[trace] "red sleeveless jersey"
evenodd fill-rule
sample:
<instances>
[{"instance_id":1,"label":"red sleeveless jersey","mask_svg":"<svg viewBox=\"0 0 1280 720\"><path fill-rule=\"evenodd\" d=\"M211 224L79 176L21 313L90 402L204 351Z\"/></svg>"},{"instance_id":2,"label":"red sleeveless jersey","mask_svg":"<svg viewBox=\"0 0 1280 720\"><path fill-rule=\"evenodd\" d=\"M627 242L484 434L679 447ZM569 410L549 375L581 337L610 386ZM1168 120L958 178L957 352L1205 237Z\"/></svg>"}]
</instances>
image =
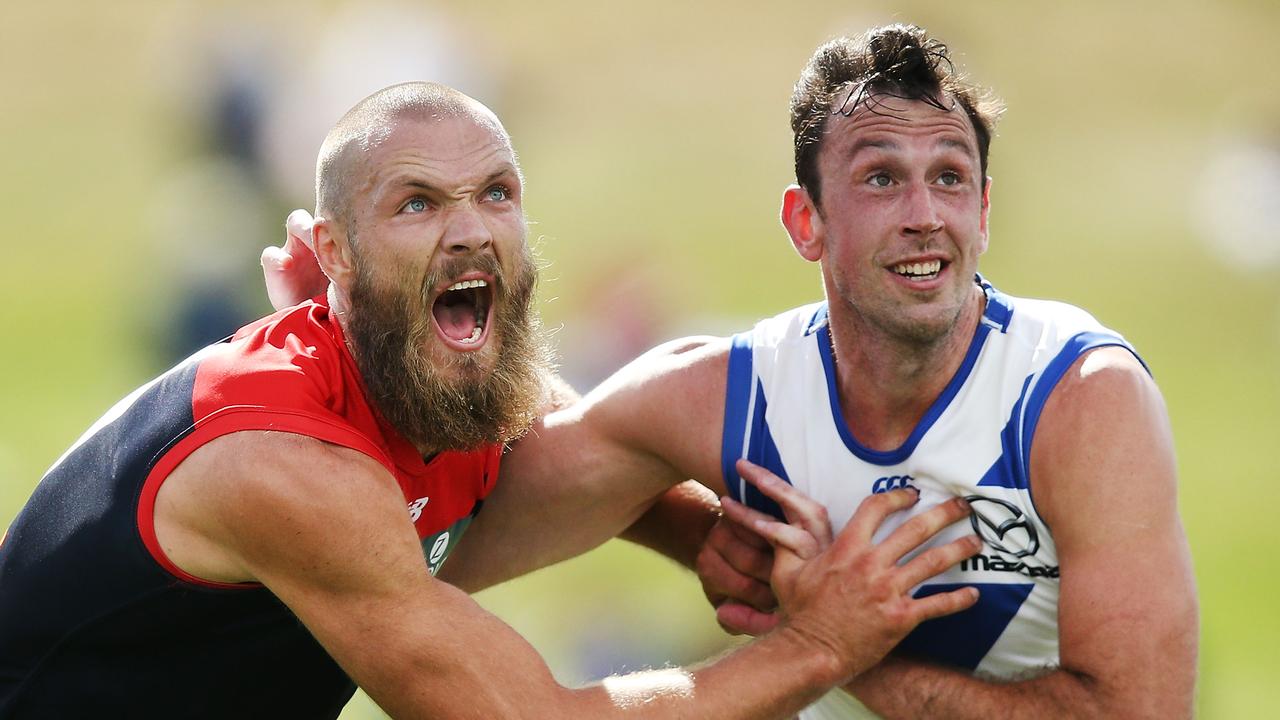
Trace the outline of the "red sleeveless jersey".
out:
<instances>
[{"instance_id":1,"label":"red sleeveless jersey","mask_svg":"<svg viewBox=\"0 0 1280 720\"><path fill-rule=\"evenodd\" d=\"M256 321L225 341L208 347L124 399L103 417L48 471L0 545L0 716L222 717L263 714L287 717L336 717L355 687L284 605L259 585L207 582L184 573L165 557L154 534L154 500L167 475L194 450L215 438L236 431L267 430L301 434L365 453L397 479L432 574L437 570L495 483L503 446L495 445L468 452L442 452L426 463L411 444L381 420L365 398L356 366L323 297Z\"/></svg>"}]
</instances>

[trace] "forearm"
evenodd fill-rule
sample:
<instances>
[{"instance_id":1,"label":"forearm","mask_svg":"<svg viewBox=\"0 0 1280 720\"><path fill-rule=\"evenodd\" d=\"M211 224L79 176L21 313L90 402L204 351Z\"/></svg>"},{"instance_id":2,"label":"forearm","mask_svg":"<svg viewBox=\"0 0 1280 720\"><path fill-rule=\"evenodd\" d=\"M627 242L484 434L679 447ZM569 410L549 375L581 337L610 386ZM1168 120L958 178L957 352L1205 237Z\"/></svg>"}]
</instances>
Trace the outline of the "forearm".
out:
<instances>
[{"instance_id":1,"label":"forearm","mask_svg":"<svg viewBox=\"0 0 1280 720\"><path fill-rule=\"evenodd\" d=\"M785 628L733 651L714 662L694 670L670 669L608 678L596 687L575 691L571 712L562 707L536 717L611 718L712 718L761 720L792 717L838 683L845 672L825 648L799 633Z\"/></svg>"},{"instance_id":2,"label":"forearm","mask_svg":"<svg viewBox=\"0 0 1280 720\"><path fill-rule=\"evenodd\" d=\"M714 493L696 481L687 481L673 488L660 497L648 511L622 533L622 538L655 551L690 569L694 567L699 552L711 528L720 516L720 505Z\"/></svg>"},{"instance_id":3,"label":"forearm","mask_svg":"<svg viewBox=\"0 0 1280 720\"><path fill-rule=\"evenodd\" d=\"M1135 716L1116 706L1106 687L1087 675L1062 669L1047 669L1025 678L1006 681L982 678L941 666L889 656L879 665L856 678L843 687L885 720L922 720L944 717L954 720L988 720L993 717L1035 720L1050 718L1096 718L1129 717Z\"/></svg>"},{"instance_id":4,"label":"forearm","mask_svg":"<svg viewBox=\"0 0 1280 720\"><path fill-rule=\"evenodd\" d=\"M829 689L847 681L857 666L828 640L794 626L784 627L697 669L669 669L612 677L595 686L570 690L558 683L535 649L498 618L480 609L470 598L443 583L418 580L420 586L404 592L392 587L387 592L406 595L407 601L383 607L368 619L375 627L373 634L355 629L350 617L364 617L347 606L348 595L331 596L318 612L302 612L304 621L353 679L393 718L502 718L538 720L551 717L572 720L718 718L723 720L788 718ZM336 604L341 612L326 612Z\"/></svg>"}]
</instances>

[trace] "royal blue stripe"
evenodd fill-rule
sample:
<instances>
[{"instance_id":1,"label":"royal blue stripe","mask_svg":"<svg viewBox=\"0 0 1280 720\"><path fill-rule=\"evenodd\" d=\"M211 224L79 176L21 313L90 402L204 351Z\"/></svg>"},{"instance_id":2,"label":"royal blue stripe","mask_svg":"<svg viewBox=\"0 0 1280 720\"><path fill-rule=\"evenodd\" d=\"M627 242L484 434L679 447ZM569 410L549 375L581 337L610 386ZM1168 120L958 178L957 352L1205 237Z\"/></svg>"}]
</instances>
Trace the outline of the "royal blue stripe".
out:
<instances>
[{"instance_id":1,"label":"royal blue stripe","mask_svg":"<svg viewBox=\"0 0 1280 720\"><path fill-rule=\"evenodd\" d=\"M805 336L815 333L821 326L826 326L829 312L828 303L824 302L819 304L806 327Z\"/></svg>"},{"instance_id":2,"label":"royal blue stripe","mask_svg":"<svg viewBox=\"0 0 1280 720\"><path fill-rule=\"evenodd\" d=\"M984 317L1000 329L1003 334L1007 331L1013 315L1013 308L1012 299L992 286L992 285L979 275L976 280L984 292L987 301L984 311Z\"/></svg>"},{"instance_id":3,"label":"royal blue stripe","mask_svg":"<svg viewBox=\"0 0 1280 720\"><path fill-rule=\"evenodd\" d=\"M953 400L973 369L991 327L985 324L979 323L962 363L944 390L930 407L907 439L899 448L889 451L877 451L866 447L854 438L844 418L839 397L829 326L822 327L815 335L827 382L829 399L833 420L839 434L847 448L857 457L872 464L887 466L899 464L909 457L920 441Z\"/></svg>"},{"instance_id":4,"label":"royal blue stripe","mask_svg":"<svg viewBox=\"0 0 1280 720\"><path fill-rule=\"evenodd\" d=\"M921 624L899 644L897 651L907 655L971 671L975 670L1003 633L1033 590L1032 583L976 583L954 584L925 584L912 595L917 599L966 587L977 587L980 593L978 604L958 613L930 620Z\"/></svg>"},{"instance_id":5,"label":"royal blue stripe","mask_svg":"<svg viewBox=\"0 0 1280 720\"><path fill-rule=\"evenodd\" d=\"M1000 434L1002 452L978 483L978 486L995 486L1016 489L1028 489L1027 475L1021 463L1018 428L1027 391L1034 376L1028 376L1025 380L1018 400L1011 411L1009 419Z\"/></svg>"},{"instance_id":6,"label":"royal blue stripe","mask_svg":"<svg viewBox=\"0 0 1280 720\"><path fill-rule=\"evenodd\" d=\"M789 484L790 478L782 462L779 452L766 420L767 402L762 385L757 382L755 406L752 417L746 458L753 463L771 471ZM735 485L739 485L741 497L737 498L747 506L785 521L785 515L777 503L763 494L755 487L744 481L739 480Z\"/></svg>"},{"instance_id":7,"label":"royal blue stripe","mask_svg":"<svg viewBox=\"0 0 1280 720\"><path fill-rule=\"evenodd\" d=\"M747 414L753 382L752 335L750 331L733 335L728 364L724 419L722 439L722 474L726 488L732 498L742 500L738 495L738 477L734 464L741 455L748 422Z\"/></svg>"},{"instance_id":8,"label":"royal blue stripe","mask_svg":"<svg viewBox=\"0 0 1280 720\"><path fill-rule=\"evenodd\" d=\"M1150 373L1145 362L1124 339L1116 335L1097 332L1083 332L1072 337L1042 371L1027 399L1023 416L1019 448L1020 458L1028 493L1032 495L1029 480L1031 447L1038 421L1049 396L1068 369L1086 352L1103 346L1119 346L1129 350Z\"/></svg>"}]
</instances>

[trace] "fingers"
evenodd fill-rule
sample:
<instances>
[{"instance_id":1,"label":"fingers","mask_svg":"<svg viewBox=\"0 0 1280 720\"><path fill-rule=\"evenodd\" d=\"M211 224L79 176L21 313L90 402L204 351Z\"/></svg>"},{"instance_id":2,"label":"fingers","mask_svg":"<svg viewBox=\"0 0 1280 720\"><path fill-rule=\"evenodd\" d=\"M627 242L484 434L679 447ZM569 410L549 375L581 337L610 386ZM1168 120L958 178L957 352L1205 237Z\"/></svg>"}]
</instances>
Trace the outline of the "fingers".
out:
<instances>
[{"instance_id":1,"label":"fingers","mask_svg":"<svg viewBox=\"0 0 1280 720\"><path fill-rule=\"evenodd\" d=\"M979 597L978 589L970 586L913 600L913 609L920 622L962 611L974 605Z\"/></svg>"},{"instance_id":2,"label":"fingers","mask_svg":"<svg viewBox=\"0 0 1280 720\"><path fill-rule=\"evenodd\" d=\"M776 548L783 548L803 559L809 559L817 555L822 549L818 540L807 530L777 520L772 517L748 507L727 497L722 497L721 501L724 514L732 520L742 524L761 536Z\"/></svg>"},{"instance_id":3,"label":"fingers","mask_svg":"<svg viewBox=\"0 0 1280 720\"><path fill-rule=\"evenodd\" d=\"M780 621L780 614L776 612L765 613L739 603L727 602L717 607L716 612L717 621L724 630L732 635L743 634L754 636L762 635L772 630Z\"/></svg>"},{"instance_id":4,"label":"fingers","mask_svg":"<svg viewBox=\"0 0 1280 720\"><path fill-rule=\"evenodd\" d=\"M885 553L891 560L896 561L919 546L942 529L967 516L969 512L969 504L962 498L953 498L913 517L904 523L880 543L880 552Z\"/></svg>"},{"instance_id":5,"label":"fingers","mask_svg":"<svg viewBox=\"0 0 1280 720\"><path fill-rule=\"evenodd\" d=\"M739 459L735 467L743 479L755 486L767 497L775 501L782 509L789 522L806 530L816 538L824 549L830 543L832 532L825 507L804 495L788 483L767 470L744 459Z\"/></svg>"},{"instance_id":6,"label":"fingers","mask_svg":"<svg viewBox=\"0 0 1280 720\"><path fill-rule=\"evenodd\" d=\"M745 574L734 568L717 549L709 544L699 553L696 563L696 569L706 595L713 604L718 604L726 599L750 605L761 610L771 610L777 603L767 582L767 576L763 582Z\"/></svg>"},{"instance_id":7,"label":"fingers","mask_svg":"<svg viewBox=\"0 0 1280 720\"><path fill-rule=\"evenodd\" d=\"M293 304L291 294L285 289L293 258L282 248L271 246L264 249L260 259L269 301L276 310Z\"/></svg>"},{"instance_id":8,"label":"fingers","mask_svg":"<svg viewBox=\"0 0 1280 720\"><path fill-rule=\"evenodd\" d=\"M975 535L969 535L939 547L933 548L921 554L900 567L900 575L904 587L914 587L939 574L963 560L976 554L982 549L982 541Z\"/></svg>"},{"instance_id":9,"label":"fingers","mask_svg":"<svg viewBox=\"0 0 1280 720\"><path fill-rule=\"evenodd\" d=\"M292 257L285 249L273 246L267 246L262 252L260 260L261 264L265 271L272 272L283 272L287 269Z\"/></svg>"},{"instance_id":10,"label":"fingers","mask_svg":"<svg viewBox=\"0 0 1280 720\"><path fill-rule=\"evenodd\" d=\"M863 500L841 533L842 537L848 537L852 540L863 544L870 543L873 535L888 515L913 505L919 500L919 492L912 488L905 488L872 495Z\"/></svg>"},{"instance_id":11,"label":"fingers","mask_svg":"<svg viewBox=\"0 0 1280 720\"><path fill-rule=\"evenodd\" d=\"M314 252L312 235L315 222L309 212L304 209L296 209L290 213L286 220L286 250L294 250L290 246L300 245Z\"/></svg>"},{"instance_id":12,"label":"fingers","mask_svg":"<svg viewBox=\"0 0 1280 720\"><path fill-rule=\"evenodd\" d=\"M724 518L713 526L704 544L704 552L715 554L724 560L730 568L746 576L765 583L769 581L772 569L772 549L767 541L744 526L728 518Z\"/></svg>"},{"instance_id":13,"label":"fingers","mask_svg":"<svg viewBox=\"0 0 1280 720\"><path fill-rule=\"evenodd\" d=\"M727 519L717 525L725 528L732 533L735 539L744 545L764 552L764 554L771 556L772 549L768 542L749 528L739 523Z\"/></svg>"}]
</instances>

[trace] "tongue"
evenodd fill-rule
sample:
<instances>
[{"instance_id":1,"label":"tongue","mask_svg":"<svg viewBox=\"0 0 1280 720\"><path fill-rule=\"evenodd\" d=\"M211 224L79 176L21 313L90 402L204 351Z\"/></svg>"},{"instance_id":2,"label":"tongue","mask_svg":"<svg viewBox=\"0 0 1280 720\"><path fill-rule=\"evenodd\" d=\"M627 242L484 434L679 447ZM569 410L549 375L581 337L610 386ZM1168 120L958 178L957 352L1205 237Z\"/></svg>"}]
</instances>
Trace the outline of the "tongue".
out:
<instances>
[{"instance_id":1,"label":"tongue","mask_svg":"<svg viewBox=\"0 0 1280 720\"><path fill-rule=\"evenodd\" d=\"M438 325L447 336L455 340L462 340L470 337L476 324L474 307L468 303L460 303L448 305L442 302L436 302L433 308L433 314Z\"/></svg>"}]
</instances>

